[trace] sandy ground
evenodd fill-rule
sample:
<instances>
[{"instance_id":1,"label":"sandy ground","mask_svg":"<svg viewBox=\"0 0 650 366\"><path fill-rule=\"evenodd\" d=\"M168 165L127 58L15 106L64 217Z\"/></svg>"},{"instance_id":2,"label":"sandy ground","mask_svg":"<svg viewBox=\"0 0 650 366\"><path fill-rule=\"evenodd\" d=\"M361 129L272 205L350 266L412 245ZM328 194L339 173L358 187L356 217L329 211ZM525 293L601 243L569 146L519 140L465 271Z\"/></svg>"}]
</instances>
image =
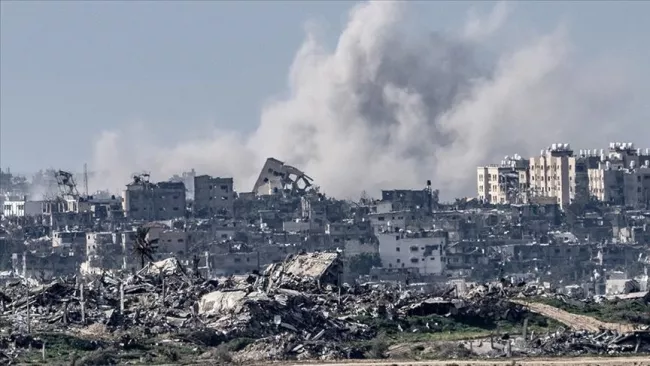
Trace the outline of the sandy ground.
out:
<instances>
[{"instance_id":1,"label":"sandy ground","mask_svg":"<svg viewBox=\"0 0 650 366\"><path fill-rule=\"evenodd\" d=\"M390 361L384 360L370 361L366 360L358 362L330 363L281 363L283 365L306 366L369 366L373 365L398 366L426 366L511 366L515 365L528 366L565 365L588 366L650 366L650 356L624 357L600 358L567 358L539 359L483 360L479 361L467 360L422 361Z\"/></svg>"},{"instance_id":2,"label":"sandy ground","mask_svg":"<svg viewBox=\"0 0 650 366\"><path fill-rule=\"evenodd\" d=\"M601 329L607 329L619 332L630 332L634 331L634 326L629 324L611 323L602 322L592 317L583 315L573 314L546 304L527 302L520 300L511 300L514 302L528 307L530 311L531 311L556 320L576 330L585 330L595 332L597 332Z\"/></svg>"}]
</instances>

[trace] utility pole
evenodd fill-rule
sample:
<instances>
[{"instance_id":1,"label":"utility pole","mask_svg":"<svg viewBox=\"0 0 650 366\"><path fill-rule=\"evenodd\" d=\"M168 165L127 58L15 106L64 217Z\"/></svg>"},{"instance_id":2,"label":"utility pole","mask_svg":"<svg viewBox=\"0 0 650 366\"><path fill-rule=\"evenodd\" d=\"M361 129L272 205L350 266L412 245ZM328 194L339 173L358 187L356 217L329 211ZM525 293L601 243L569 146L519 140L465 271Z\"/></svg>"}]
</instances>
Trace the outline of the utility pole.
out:
<instances>
[{"instance_id":1,"label":"utility pole","mask_svg":"<svg viewBox=\"0 0 650 366\"><path fill-rule=\"evenodd\" d=\"M87 164L85 162L84 165L84 188L85 192L84 192L86 197L89 195L88 180Z\"/></svg>"},{"instance_id":2,"label":"utility pole","mask_svg":"<svg viewBox=\"0 0 650 366\"><path fill-rule=\"evenodd\" d=\"M86 322L85 319L85 310L84 291L84 284L82 283L80 283L80 302L81 310L82 324L86 325L85 324Z\"/></svg>"},{"instance_id":3,"label":"utility pole","mask_svg":"<svg viewBox=\"0 0 650 366\"><path fill-rule=\"evenodd\" d=\"M30 298L29 283L27 279L27 277L23 277L24 281L25 281L26 293L26 300L27 298L26 305L27 306L26 313L27 333L30 334L31 332L30 306Z\"/></svg>"}]
</instances>

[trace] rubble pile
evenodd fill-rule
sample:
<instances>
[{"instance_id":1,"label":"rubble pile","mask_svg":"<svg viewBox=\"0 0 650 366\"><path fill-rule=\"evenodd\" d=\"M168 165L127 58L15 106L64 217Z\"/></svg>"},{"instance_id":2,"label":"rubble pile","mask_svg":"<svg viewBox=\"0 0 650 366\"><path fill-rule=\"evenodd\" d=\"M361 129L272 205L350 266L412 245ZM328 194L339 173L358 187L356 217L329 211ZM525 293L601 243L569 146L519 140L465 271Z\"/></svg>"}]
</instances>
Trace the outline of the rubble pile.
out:
<instances>
[{"instance_id":1,"label":"rubble pile","mask_svg":"<svg viewBox=\"0 0 650 366\"><path fill-rule=\"evenodd\" d=\"M75 278L65 278L46 284L33 284L28 287L19 282L9 283L0 293L2 322L13 325L13 334L0 335L2 347L30 331L79 332L99 324L109 334L114 332L122 337L132 331L150 338L157 335L172 336L184 342L210 347L241 339L252 339L241 349L240 360L268 359L331 359L368 357L368 342L387 330L396 334L441 332L442 328L426 319L444 319L480 329L493 329L501 322L520 324L531 315L529 307L516 299L539 295L540 289L531 285L513 286L503 282L476 286L462 296L457 295L454 288L443 287L425 292L408 287L383 283L350 285L340 283L340 262L336 255L325 253L305 253L287 258L286 262L271 265L263 272L250 275L207 280L189 273L174 259L151 263L138 272L123 277L104 274L88 281ZM512 347L513 354L536 355L598 353L650 352L649 333L639 330L631 333L563 331L527 337L524 329L524 339ZM417 318L421 323L408 321Z\"/></svg>"},{"instance_id":2,"label":"rubble pile","mask_svg":"<svg viewBox=\"0 0 650 366\"><path fill-rule=\"evenodd\" d=\"M638 331L622 334L612 331L593 332L583 331L571 331L562 329L554 333L532 339L520 352L526 356L538 355L578 356L588 354L606 354L610 355L622 353L650 353L650 331Z\"/></svg>"}]
</instances>

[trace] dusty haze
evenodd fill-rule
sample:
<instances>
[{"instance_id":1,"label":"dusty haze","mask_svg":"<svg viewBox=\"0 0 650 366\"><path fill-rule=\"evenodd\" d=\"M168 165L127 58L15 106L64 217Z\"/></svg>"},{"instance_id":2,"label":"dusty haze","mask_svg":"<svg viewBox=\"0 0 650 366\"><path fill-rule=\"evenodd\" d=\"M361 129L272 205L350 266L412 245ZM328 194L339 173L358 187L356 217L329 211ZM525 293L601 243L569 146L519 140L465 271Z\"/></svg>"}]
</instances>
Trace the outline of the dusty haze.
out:
<instances>
[{"instance_id":1,"label":"dusty haze","mask_svg":"<svg viewBox=\"0 0 650 366\"><path fill-rule=\"evenodd\" d=\"M614 57L581 64L574 63L567 28L560 26L551 32L528 39L523 44L513 45L501 54L484 54L485 44L514 13L507 3L499 3L488 15L469 14L466 20L459 19L458 34L414 32L409 21L408 2L365 2L353 8L333 50L328 50L313 31L308 30L304 42L296 54L288 76L289 97L266 104L257 128L250 136L216 129L212 135L199 140L181 141L171 148L156 146L145 131L156 121L145 121L139 126L125 131L107 131L97 138L92 170L98 173L92 188L122 189L133 172L148 170L157 181L192 168L203 174L234 177L238 191L249 191L265 159L272 156L306 171L327 194L343 198L357 198L362 190L375 195L381 188L420 188L430 178L445 198L475 195L475 166L501 160L505 154L535 154L552 142L570 142L579 148L601 148L618 128L613 122L621 123L618 117L628 106L634 91L632 79Z\"/></svg>"}]
</instances>

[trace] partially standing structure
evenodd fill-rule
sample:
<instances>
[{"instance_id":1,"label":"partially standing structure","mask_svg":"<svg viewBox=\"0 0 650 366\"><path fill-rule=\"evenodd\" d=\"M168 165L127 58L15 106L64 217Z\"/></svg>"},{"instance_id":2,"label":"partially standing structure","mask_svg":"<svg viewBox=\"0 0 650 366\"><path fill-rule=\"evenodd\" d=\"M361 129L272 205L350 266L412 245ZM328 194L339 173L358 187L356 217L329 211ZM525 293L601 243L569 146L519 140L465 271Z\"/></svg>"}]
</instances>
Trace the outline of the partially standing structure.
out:
<instances>
[{"instance_id":1,"label":"partially standing structure","mask_svg":"<svg viewBox=\"0 0 650 366\"><path fill-rule=\"evenodd\" d=\"M265 163L253 188L253 192L257 195L270 195L289 190L294 193L303 193L312 185L313 179L300 170L274 158L268 158Z\"/></svg>"},{"instance_id":2,"label":"partially standing structure","mask_svg":"<svg viewBox=\"0 0 650 366\"><path fill-rule=\"evenodd\" d=\"M134 176L133 182L127 185L127 189L124 192L124 199L123 203L126 216L135 220L168 220L185 216L185 196L186 192L184 183L180 182L164 182L154 183L150 182L148 174Z\"/></svg>"}]
</instances>

